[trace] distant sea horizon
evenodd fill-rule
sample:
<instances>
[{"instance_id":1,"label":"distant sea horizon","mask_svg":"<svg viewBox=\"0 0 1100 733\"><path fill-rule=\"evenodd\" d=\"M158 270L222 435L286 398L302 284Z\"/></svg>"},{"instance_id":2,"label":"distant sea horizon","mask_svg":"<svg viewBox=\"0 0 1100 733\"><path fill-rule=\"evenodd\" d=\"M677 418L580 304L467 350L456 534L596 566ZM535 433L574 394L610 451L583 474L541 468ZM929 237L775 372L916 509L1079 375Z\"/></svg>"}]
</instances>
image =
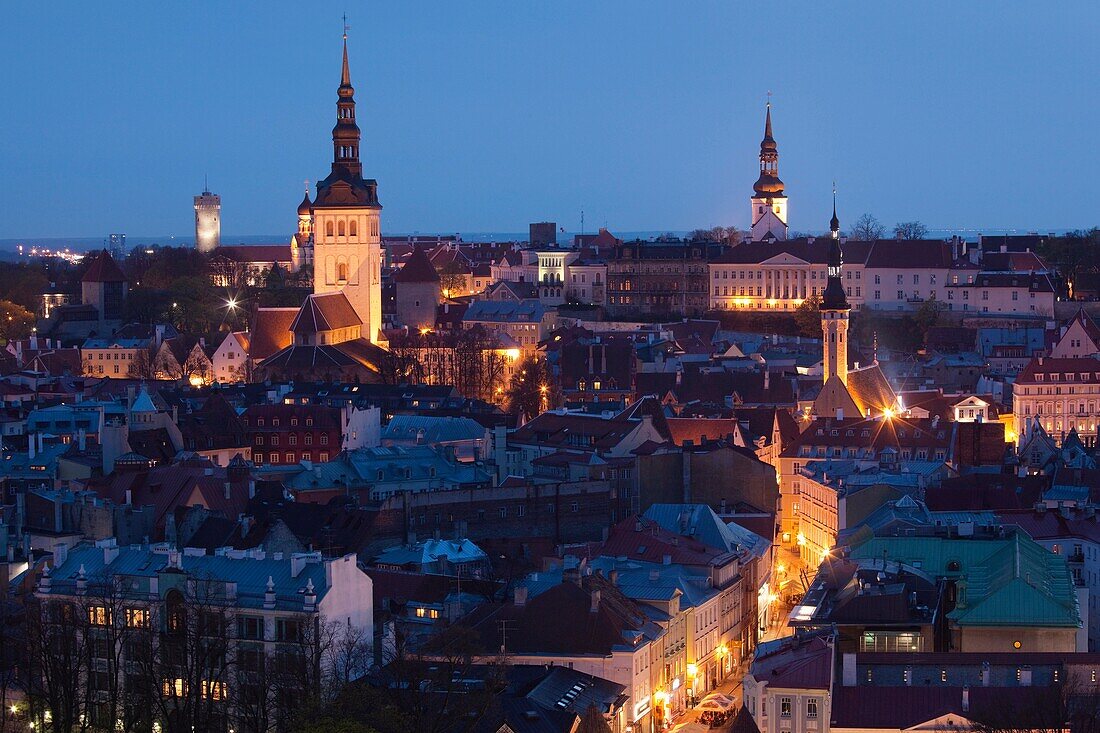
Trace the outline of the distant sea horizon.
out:
<instances>
[{"instance_id":1,"label":"distant sea horizon","mask_svg":"<svg viewBox=\"0 0 1100 733\"><path fill-rule=\"evenodd\" d=\"M108 246L107 237L44 237L0 238L0 258L9 260L18 255L18 245L23 245L25 250L33 247L78 252L92 251ZM385 233L385 237L428 236L446 236L457 235L465 242L523 242L528 240L528 232L410 232L406 233ZM1037 229L986 228L982 229L929 229L928 236L934 238L947 238L957 234L976 241L979 234L993 235L1042 233L1055 235L1065 233L1068 229ZM139 246L194 246L194 236L161 235L157 236L127 235L126 244L128 249ZM222 236L222 245L289 244L289 234L261 235L243 235L231 234ZM629 231L612 229L612 234L623 240L649 240L665 234L680 236L688 234L688 230L667 230ZM577 232L558 232L558 243L571 244ZM808 232L817 235L827 232Z\"/></svg>"}]
</instances>

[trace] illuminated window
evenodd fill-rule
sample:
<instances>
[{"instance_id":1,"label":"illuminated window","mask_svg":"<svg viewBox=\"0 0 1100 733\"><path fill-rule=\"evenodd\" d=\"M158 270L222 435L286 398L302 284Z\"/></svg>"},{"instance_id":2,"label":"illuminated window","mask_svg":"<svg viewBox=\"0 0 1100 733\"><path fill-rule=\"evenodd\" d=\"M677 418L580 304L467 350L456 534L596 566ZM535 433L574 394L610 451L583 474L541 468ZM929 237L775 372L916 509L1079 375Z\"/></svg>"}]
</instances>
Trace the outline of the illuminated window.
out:
<instances>
[{"instance_id":1,"label":"illuminated window","mask_svg":"<svg viewBox=\"0 0 1100 733\"><path fill-rule=\"evenodd\" d=\"M784 718L790 718L792 713L792 699L789 697L782 697L780 700L780 716Z\"/></svg>"},{"instance_id":2,"label":"illuminated window","mask_svg":"<svg viewBox=\"0 0 1100 733\"><path fill-rule=\"evenodd\" d=\"M201 684L202 696L204 698L215 700L222 700L226 699L227 691L227 684L223 681L211 681L203 680Z\"/></svg>"},{"instance_id":3,"label":"illuminated window","mask_svg":"<svg viewBox=\"0 0 1100 733\"><path fill-rule=\"evenodd\" d=\"M125 611L125 622L127 627L132 628L148 628L150 624L150 613L148 609L138 608L127 608Z\"/></svg>"},{"instance_id":4,"label":"illuminated window","mask_svg":"<svg viewBox=\"0 0 1100 733\"><path fill-rule=\"evenodd\" d=\"M167 679L163 681L162 692L165 697L184 697L186 694L187 686L186 681L182 678L176 678L172 679Z\"/></svg>"},{"instance_id":5,"label":"illuminated window","mask_svg":"<svg viewBox=\"0 0 1100 733\"><path fill-rule=\"evenodd\" d=\"M810 698L807 700L806 717L810 719L816 719L818 716L818 698Z\"/></svg>"},{"instance_id":6,"label":"illuminated window","mask_svg":"<svg viewBox=\"0 0 1100 733\"><path fill-rule=\"evenodd\" d=\"M422 607L416 607L415 613L418 618L424 618L426 615L426 609Z\"/></svg>"},{"instance_id":7,"label":"illuminated window","mask_svg":"<svg viewBox=\"0 0 1100 733\"><path fill-rule=\"evenodd\" d=\"M108 626L111 622L111 615L110 610L106 607L97 605L88 607L88 621L90 625L97 626Z\"/></svg>"}]
</instances>

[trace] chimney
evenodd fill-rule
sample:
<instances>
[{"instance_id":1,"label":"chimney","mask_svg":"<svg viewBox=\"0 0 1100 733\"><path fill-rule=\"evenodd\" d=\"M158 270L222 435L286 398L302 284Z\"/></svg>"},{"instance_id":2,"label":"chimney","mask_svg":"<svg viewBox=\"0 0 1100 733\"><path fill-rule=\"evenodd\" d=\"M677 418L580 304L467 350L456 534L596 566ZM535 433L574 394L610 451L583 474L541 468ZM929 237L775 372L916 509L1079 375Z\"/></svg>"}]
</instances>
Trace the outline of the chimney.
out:
<instances>
[{"instance_id":1,"label":"chimney","mask_svg":"<svg viewBox=\"0 0 1100 733\"><path fill-rule=\"evenodd\" d=\"M855 653L844 653L842 657L842 683L844 687L855 687L857 683L856 657Z\"/></svg>"},{"instance_id":2,"label":"chimney","mask_svg":"<svg viewBox=\"0 0 1100 733\"><path fill-rule=\"evenodd\" d=\"M311 577L305 586L303 596L303 611L308 612L312 612L316 610L316 602L317 598Z\"/></svg>"},{"instance_id":3,"label":"chimney","mask_svg":"<svg viewBox=\"0 0 1100 733\"><path fill-rule=\"evenodd\" d=\"M267 582L263 606L264 609L270 610L274 609L276 604L275 587L273 578L270 574Z\"/></svg>"},{"instance_id":4,"label":"chimney","mask_svg":"<svg viewBox=\"0 0 1100 733\"><path fill-rule=\"evenodd\" d=\"M672 560L671 555L663 555L662 560L663 565L670 565Z\"/></svg>"},{"instance_id":5,"label":"chimney","mask_svg":"<svg viewBox=\"0 0 1100 733\"><path fill-rule=\"evenodd\" d=\"M836 420L841 422L844 418L844 412L843 408L839 407L836 410Z\"/></svg>"},{"instance_id":6,"label":"chimney","mask_svg":"<svg viewBox=\"0 0 1100 733\"><path fill-rule=\"evenodd\" d=\"M595 590L591 592L590 597L591 602L590 609L590 613L598 613L601 599L601 590Z\"/></svg>"},{"instance_id":7,"label":"chimney","mask_svg":"<svg viewBox=\"0 0 1100 733\"><path fill-rule=\"evenodd\" d=\"M987 662L983 662L981 666L981 682L983 687L987 687L990 686L991 680L991 675L990 664Z\"/></svg>"},{"instance_id":8,"label":"chimney","mask_svg":"<svg viewBox=\"0 0 1100 733\"><path fill-rule=\"evenodd\" d=\"M78 431L77 437L78 443L78 448L81 453L86 452L86 431L82 426Z\"/></svg>"},{"instance_id":9,"label":"chimney","mask_svg":"<svg viewBox=\"0 0 1100 733\"><path fill-rule=\"evenodd\" d=\"M527 600L528 590L526 586L516 586L514 589L514 605L517 607L522 607L526 605Z\"/></svg>"},{"instance_id":10,"label":"chimney","mask_svg":"<svg viewBox=\"0 0 1100 733\"><path fill-rule=\"evenodd\" d=\"M231 497L231 486L230 482L226 481L223 486L224 494L224 498L228 501Z\"/></svg>"},{"instance_id":11,"label":"chimney","mask_svg":"<svg viewBox=\"0 0 1100 733\"><path fill-rule=\"evenodd\" d=\"M292 578L297 578L306 565L310 555L306 553L294 553L291 555L290 562L291 574Z\"/></svg>"},{"instance_id":12,"label":"chimney","mask_svg":"<svg viewBox=\"0 0 1100 733\"><path fill-rule=\"evenodd\" d=\"M610 582L613 586L618 586L619 572L616 568L609 571L608 577Z\"/></svg>"},{"instance_id":13,"label":"chimney","mask_svg":"<svg viewBox=\"0 0 1100 733\"><path fill-rule=\"evenodd\" d=\"M54 567L56 568L61 566L66 562L68 554L68 546L63 543L59 543L54 546Z\"/></svg>"}]
</instances>

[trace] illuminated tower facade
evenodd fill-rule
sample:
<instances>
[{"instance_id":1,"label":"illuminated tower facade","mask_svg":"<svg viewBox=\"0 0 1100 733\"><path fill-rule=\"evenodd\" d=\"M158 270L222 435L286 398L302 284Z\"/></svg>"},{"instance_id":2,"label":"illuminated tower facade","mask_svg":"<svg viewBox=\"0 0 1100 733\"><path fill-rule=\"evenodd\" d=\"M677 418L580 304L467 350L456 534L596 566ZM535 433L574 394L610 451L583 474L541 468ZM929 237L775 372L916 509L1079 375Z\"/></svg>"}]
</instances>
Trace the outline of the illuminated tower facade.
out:
<instances>
[{"instance_id":1,"label":"illuminated tower facade","mask_svg":"<svg viewBox=\"0 0 1100 733\"><path fill-rule=\"evenodd\" d=\"M313 225L312 204L307 183L304 197L297 210L298 225L296 234L291 239L292 268L294 272L299 272L304 265L312 267L314 258L313 247Z\"/></svg>"},{"instance_id":2,"label":"illuminated tower facade","mask_svg":"<svg viewBox=\"0 0 1100 733\"><path fill-rule=\"evenodd\" d=\"M356 123L356 108L350 76L345 33L341 81L338 91L337 122L333 129L333 160L330 174L317 184L317 194L312 206L312 231L314 258L314 294L343 291L362 322L362 335L373 342L380 341L382 323L381 304L381 272L382 256L380 230L380 213L382 208L377 198L377 182L373 179L363 179L360 158L360 130Z\"/></svg>"},{"instance_id":3,"label":"illuminated tower facade","mask_svg":"<svg viewBox=\"0 0 1100 733\"><path fill-rule=\"evenodd\" d=\"M195 240L197 249L201 252L209 252L220 245L220 196L212 193L208 190L204 190L202 194L194 197L195 223Z\"/></svg>"},{"instance_id":4,"label":"illuminated tower facade","mask_svg":"<svg viewBox=\"0 0 1100 733\"><path fill-rule=\"evenodd\" d=\"M777 145L772 132L770 101L767 105L764 136L761 143L759 156L760 172L751 201L752 241L762 241L768 239L787 240L788 222L787 198L784 194L784 186L778 175L778 157Z\"/></svg>"},{"instance_id":5,"label":"illuminated tower facade","mask_svg":"<svg viewBox=\"0 0 1100 733\"><path fill-rule=\"evenodd\" d=\"M849 320L851 307L847 301L842 279L843 258L840 237L840 226L836 211L835 196L834 192L834 208L830 226L830 236L828 240L827 269L828 278L820 306L824 349L823 378L826 383L835 375L846 385L848 380L848 359L847 355Z\"/></svg>"}]
</instances>

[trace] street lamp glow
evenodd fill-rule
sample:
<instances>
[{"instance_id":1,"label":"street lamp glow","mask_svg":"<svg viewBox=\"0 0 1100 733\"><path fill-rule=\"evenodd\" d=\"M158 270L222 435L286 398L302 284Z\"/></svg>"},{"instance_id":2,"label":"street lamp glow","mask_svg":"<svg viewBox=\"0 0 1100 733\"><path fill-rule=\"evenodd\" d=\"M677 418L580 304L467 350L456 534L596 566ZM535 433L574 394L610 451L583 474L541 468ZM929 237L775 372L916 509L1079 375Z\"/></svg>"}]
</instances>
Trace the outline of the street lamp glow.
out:
<instances>
[{"instance_id":1,"label":"street lamp glow","mask_svg":"<svg viewBox=\"0 0 1100 733\"><path fill-rule=\"evenodd\" d=\"M894 411L890 408L884 408L882 413L884 418L888 420L892 419L894 415Z\"/></svg>"}]
</instances>

